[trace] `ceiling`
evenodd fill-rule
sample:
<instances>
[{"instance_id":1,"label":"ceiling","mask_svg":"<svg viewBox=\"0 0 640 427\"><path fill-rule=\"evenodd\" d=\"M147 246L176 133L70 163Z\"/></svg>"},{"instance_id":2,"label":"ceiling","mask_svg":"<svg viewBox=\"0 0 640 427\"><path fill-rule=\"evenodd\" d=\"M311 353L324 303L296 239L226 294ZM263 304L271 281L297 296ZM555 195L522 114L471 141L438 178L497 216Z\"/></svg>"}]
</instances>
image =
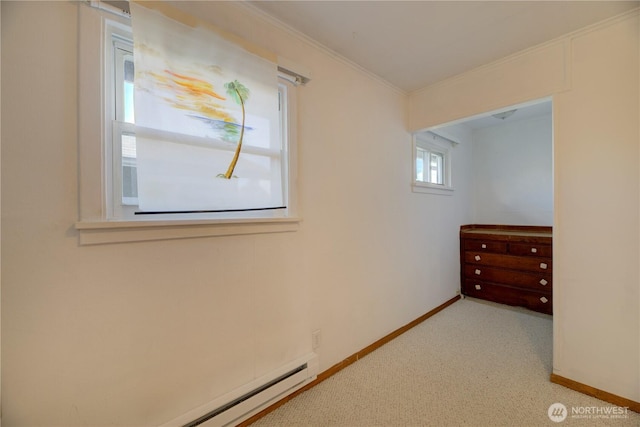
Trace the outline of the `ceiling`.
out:
<instances>
[{"instance_id":1,"label":"ceiling","mask_svg":"<svg viewBox=\"0 0 640 427\"><path fill-rule=\"evenodd\" d=\"M506 107L496 111L487 112L474 117L466 118L446 125L440 128L445 129L451 126L462 125L466 128L472 130L477 130L505 124L511 124L543 116L548 116L551 121L552 107L552 101L549 99L544 99L529 102L522 104ZM500 117L499 113L507 112L512 111L514 112L506 117Z\"/></svg>"},{"instance_id":2,"label":"ceiling","mask_svg":"<svg viewBox=\"0 0 640 427\"><path fill-rule=\"evenodd\" d=\"M413 91L527 48L544 42L639 6L639 1L250 1L253 5L281 22L372 73L405 92Z\"/></svg>"}]
</instances>

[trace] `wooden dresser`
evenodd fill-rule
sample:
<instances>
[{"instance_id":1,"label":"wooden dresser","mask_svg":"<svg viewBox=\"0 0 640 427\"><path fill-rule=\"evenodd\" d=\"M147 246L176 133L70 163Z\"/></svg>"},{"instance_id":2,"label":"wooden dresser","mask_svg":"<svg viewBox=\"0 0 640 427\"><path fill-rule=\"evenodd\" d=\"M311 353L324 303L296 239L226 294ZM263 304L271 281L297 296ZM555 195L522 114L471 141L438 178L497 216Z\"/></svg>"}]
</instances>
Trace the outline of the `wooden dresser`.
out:
<instances>
[{"instance_id":1,"label":"wooden dresser","mask_svg":"<svg viewBox=\"0 0 640 427\"><path fill-rule=\"evenodd\" d=\"M552 227L539 226L473 225L462 225L460 231L460 249L462 294L473 297L510 305L521 306L542 313L552 314Z\"/></svg>"}]
</instances>

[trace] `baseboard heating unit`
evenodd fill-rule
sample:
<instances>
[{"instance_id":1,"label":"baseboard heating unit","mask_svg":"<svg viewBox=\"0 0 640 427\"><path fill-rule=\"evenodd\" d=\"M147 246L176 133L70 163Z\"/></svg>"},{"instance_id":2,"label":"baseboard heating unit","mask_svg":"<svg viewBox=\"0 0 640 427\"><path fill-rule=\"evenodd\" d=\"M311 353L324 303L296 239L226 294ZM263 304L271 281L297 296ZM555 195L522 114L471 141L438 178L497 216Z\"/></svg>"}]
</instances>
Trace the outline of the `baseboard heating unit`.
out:
<instances>
[{"instance_id":1,"label":"baseboard heating unit","mask_svg":"<svg viewBox=\"0 0 640 427\"><path fill-rule=\"evenodd\" d=\"M316 379L318 371L318 360L316 354L312 353L304 357L286 365L279 369L204 405L193 410L163 425L163 427L229 427L237 425L276 402L306 385Z\"/></svg>"}]
</instances>

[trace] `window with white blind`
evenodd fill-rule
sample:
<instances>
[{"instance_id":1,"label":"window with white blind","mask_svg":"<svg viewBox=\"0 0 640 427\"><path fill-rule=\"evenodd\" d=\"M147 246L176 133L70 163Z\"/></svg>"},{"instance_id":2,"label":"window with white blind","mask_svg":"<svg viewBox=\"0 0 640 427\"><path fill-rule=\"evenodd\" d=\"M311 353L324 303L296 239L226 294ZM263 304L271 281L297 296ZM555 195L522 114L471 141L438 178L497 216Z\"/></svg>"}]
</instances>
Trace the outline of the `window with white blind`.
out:
<instances>
[{"instance_id":1,"label":"window with white blind","mask_svg":"<svg viewBox=\"0 0 640 427\"><path fill-rule=\"evenodd\" d=\"M111 206L113 218L133 218L138 215L145 215L145 211L141 210L138 195L138 166L137 145L134 106L134 78L133 43L121 35L113 34L110 48L113 53L112 93L114 101L113 133L111 140L113 156L112 178L111 182L113 198L108 202ZM287 172L286 165L287 141L285 128L288 84L286 80L280 79L277 89L278 132L277 137L278 148L269 152L257 150L245 145L243 155L247 153L253 154L254 161L265 163L275 163L277 176L274 180L278 188L277 209L270 209L271 205L264 205L252 210L251 205L245 208L219 204L188 206L179 211L179 206L167 204L170 200L165 203L164 211L169 211L184 215L202 211L209 207L210 214L219 214L236 215L240 212L245 212L245 216L252 211L287 209L282 203L288 199L284 195L286 187L282 184ZM225 153L231 153L236 147L236 139L221 147ZM226 171L229 160L217 166L221 174ZM161 168L160 173L168 180L166 170L172 168ZM211 172L207 172L201 179L206 180L212 177ZM230 181L241 180L234 174L229 180ZM186 191L178 187L178 191L182 194ZM175 153L170 153L170 157L175 157ZM181 179L184 175L173 178ZM171 186L170 181L164 185ZM210 193L219 196L215 191ZM199 121L205 119L198 116ZM168 135L169 139L176 136ZM203 142L196 140L195 144ZM176 149L181 148L182 142Z\"/></svg>"},{"instance_id":2,"label":"window with white blind","mask_svg":"<svg viewBox=\"0 0 640 427\"><path fill-rule=\"evenodd\" d=\"M143 10L146 17L135 19L132 32L130 20L114 16L80 5L81 64L80 81L80 177L81 183L79 228L82 243L101 243L209 235L288 231L297 229L295 182L295 86L302 78L282 69L278 64L251 51L252 47L211 31L206 24L194 28L174 21L165 13ZM118 229L119 236L108 237L108 229ZM135 38L136 26L142 37ZM202 51L214 52L208 58ZM94 76L104 76L101 82Z\"/></svg>"},{"instance_id":3,"label":"window with white blind","mask_svg":"<svg viewBox=\"0 0 640 427\"><path fill-rule=\"evenodd\" d=\"M135 109L138 198L139 209L134 213L141 216L201 213L227 214L241 212L259 212L278 216L285 215L287 201L284 193L286 144L280 134L279 113L278 71L274 56L243 45L204 26L193 27L176 20L164 10L147 8L145 3L131 3L132 25L135 55Z\"/></svg>"}]
</instances>

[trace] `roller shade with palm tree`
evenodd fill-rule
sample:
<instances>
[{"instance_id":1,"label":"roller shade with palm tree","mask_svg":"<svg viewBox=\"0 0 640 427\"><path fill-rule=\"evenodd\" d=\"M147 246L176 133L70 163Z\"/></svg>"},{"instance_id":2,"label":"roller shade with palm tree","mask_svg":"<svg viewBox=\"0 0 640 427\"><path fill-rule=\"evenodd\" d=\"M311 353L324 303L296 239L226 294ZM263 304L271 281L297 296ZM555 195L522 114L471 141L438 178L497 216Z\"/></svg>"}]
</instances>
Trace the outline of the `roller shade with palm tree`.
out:
<instances>
[{"instance_id":1,"label":"roller shade with palm tree","mask_svg":"<svg viewBox=\"0 0 640 427\"><path fill-rule=\"evenodd\" d=\"M139 208L141 213L281 209L285 203L283 170L286 151L280 133L277 64L269 58L247 49L246 44L233 40L194 18L176 19L182 13L147 8L145 3L131 3L134 44L135 82L135 107Z\"/></svg>"}]
</instances>

